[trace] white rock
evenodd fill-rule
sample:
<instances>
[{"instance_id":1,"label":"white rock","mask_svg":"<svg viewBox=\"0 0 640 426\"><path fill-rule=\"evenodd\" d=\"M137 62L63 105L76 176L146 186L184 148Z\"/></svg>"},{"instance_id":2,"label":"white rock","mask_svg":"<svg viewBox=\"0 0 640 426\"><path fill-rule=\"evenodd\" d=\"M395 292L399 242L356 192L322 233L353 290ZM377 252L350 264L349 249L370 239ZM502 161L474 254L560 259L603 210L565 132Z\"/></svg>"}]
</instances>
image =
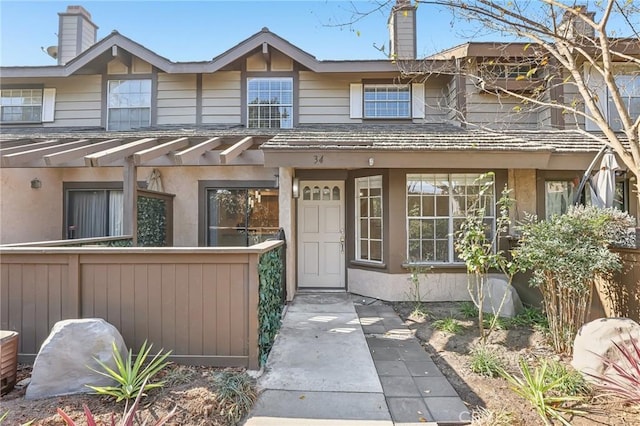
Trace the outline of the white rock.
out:
<instances>
[{"instance_id":1,"label":"white rock","mask_svg":"<svg viewBox=\"0 0 640 426\"><path fill-rule=\"evenodd\" d=\"M43 344L35 360L29 385L25 395L25 399L37 399L62 395L94 392L85 385L102 386L111 386L115 384L114 380L92 371L89 367L102 371L95 357L115 369L112 346L114 341L123 358L128 353L123 338L117 329L103 319L92 318L90 319L74 319L59 321L53 327L50 334Z\"/></svg>"},{"instance_id":2,"label":"white rock","mask_svg":"<svg viewBox=\"0 0 640 426\"><path fill-rule=\"evenodd\" d=\"M579 330L574 341L572 365L575 369L583 373L586 379L592 382L598 381L585 373L600 375L611 375L614 373L608 369L601 357L605 357L613 362L620 362L620 353L613 342L629 347L631 338L640 343L640 325L629 318L600 318L585 324Z\"/></svg>"},{"instance_id":3,"label":"white rock","mask_svg":"<svg viewBox=\"0 0 640 426\"><path fill-rule=\"evenodd\" d=\"M484 298L482 308L483 312L489 313L503 317L511 318L523 311L523 305L515 288L511 285L505 279L490 277L485 284L483 288ZM504 297L504 302L501 308L499 307Z\"/></svg>"}]
</instances>

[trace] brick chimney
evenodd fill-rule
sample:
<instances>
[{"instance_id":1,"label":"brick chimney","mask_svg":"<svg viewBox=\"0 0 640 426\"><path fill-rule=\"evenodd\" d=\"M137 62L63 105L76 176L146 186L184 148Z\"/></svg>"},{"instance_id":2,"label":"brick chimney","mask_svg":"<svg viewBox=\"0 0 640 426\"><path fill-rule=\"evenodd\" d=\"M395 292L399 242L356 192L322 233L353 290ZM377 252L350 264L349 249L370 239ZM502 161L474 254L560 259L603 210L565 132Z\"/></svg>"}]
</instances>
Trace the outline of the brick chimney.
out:
<instances>
[{"instance_id":1,"label":"brick chimney","mask_svg":"<svg viewBox=\"0 0 640 426\"><path fill-rule=\"evenodd\" d=\"M396 4L392 8L388 23L390 38L390 44L389 55L390 59L416 59L417 54L416 29L416 7L411 4L411 0L396 0Z\"/></svg>"},{"instance_id":2,"label":"brick chimney","mask_svg":"<svg viewBox=\"0 0 640 426\"><path fill-rule=\"evenodd\" d=\"M70 5L65 12L59 14L58 44L57 55L58 64L63 65L70 61L91 46L96 42L98 26L92 22L90 13L81 6L75 5Z\"/></svg>"}]
</instances>

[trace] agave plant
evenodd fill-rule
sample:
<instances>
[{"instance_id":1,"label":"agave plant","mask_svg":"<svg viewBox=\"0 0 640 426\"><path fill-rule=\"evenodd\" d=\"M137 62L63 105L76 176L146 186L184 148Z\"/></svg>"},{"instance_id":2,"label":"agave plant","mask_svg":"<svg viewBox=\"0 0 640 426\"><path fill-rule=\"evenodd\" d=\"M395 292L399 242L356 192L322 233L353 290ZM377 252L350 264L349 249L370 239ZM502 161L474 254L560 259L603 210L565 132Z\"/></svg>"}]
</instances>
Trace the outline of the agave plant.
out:
<instances>
[{"instance_id":1,"label":"agave plant","mask_svg":"<svg viewBox=\"0 0 640 426\"><path fill-rule=\"evenodd\" d=\"M528 401L534 408L545 424L551 426L553 420L556 420L565 426L570 426L570 424L562 414L584 414L586 412L572 408L567 404L574 404L584 401L583 397L576 395L562 395L558 392L563 382L563 377L549 378L547 361L543 361L540 366L532 370L524 359L520 359L519 364L522 378L510 374L503 370L500 373L502 377L506 379L513 391Z\"/></svg>"},{"instance_id":2,"label":"agave plant","mask_svg":"<svg viewBox=\"0 0 640 426\"><path fill-rule=\"evenodd\" d=\"M139 405L139 402L143 394L143 389L147 383L148 377L143 380L142 385L133 404L130 408L126 406L121 420L118 424L112 412L110 426L134 426L134 423ZM85 419L82 424L86 424L88 426L96 426L104 423L100 422L99 424L95 417L86 404L83 404ZM156 420L151 426L162 426L172 418L175 414L177 406L170 411L170 412ZM74 426L79 425L65 413L62 409L58 408L57 412L62 418L67 426ZM146 425L146 422L142 424Z\"/></svg>"},{"instance_id":3,"label":"agave plant","mask_svg":"<svg viewBox=\"0 0 640 426\"><path fill-rule=\"evenodd\" d=\"M146 363L152 344L147 347L147 343L145 339L134 362L131 348L125 361L123 359L114 341L113 346L113 358L116 364L115 370L105 363L95 358L104 371L100 371L89 367L92 371L115 380L119 384L116 386L95 386L87 385L89 388L93 389L96 393L115 397L117 402L133 399L134 397L144 395L145 391L163 386L165 382L147 383L148 380L167 366L166 358L170 355L171 351L167 352L163 354L161 350Z\"/></svg>"},{"instance_id":4,"label":"agave plant","mask_svg":"<svg viewBox=\"0 0 640 426\"><path fill-rule=\"evenodd\" d=\"M621 399L626 402L634 404L640 404L640 345L637 341L629 335L629 339L630 345L613 342L617 351L620 356L616 360L600 355L599 356L607 368L608 374L598 374L584 373L597 380L595 386L603 390L605 395L610 395Z\"/></svg>"}]
</instances>

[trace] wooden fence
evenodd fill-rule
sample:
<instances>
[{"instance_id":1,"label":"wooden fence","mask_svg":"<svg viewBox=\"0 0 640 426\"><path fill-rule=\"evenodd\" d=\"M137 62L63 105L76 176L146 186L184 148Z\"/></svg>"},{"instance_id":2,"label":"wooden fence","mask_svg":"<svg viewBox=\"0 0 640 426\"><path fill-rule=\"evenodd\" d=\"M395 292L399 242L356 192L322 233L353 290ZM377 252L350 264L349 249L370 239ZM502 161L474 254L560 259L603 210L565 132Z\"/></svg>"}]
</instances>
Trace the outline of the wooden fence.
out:
<instances>
[{"instance_id":1,"label":"wooden fence","mask_svg":"<svg viewBox=\"0 0 640 426\"><path fill-rule=\"evenodd\" d=\"M602 317L623 317L630 318L637 322L640 322L640 249L635 248L631 249L621 248L617 248L613 250L620 255L623 265L621 271L615 274L611 283L603 282L597 282L596 290L592 307L591 319Z\"/></svg>"},{"instance_id":2,"label":"wooden fence","mask_svg":"<svg viewBox=\"0 0 640 426\"><path fill-rule=\"evenodd\" d=\"M251 247L223 248L184 248L24 247L0 248L0 329L20 332L19 359L27 362L32 361L52 327L58 320L74 318L103 318L119 330L128 346L137 351L146 339L158 349L171 350L173 361L194 365L241 366L258 369L258 317L259 287L258 264L261 255L282 245L283 241L268 241Z\"/></svg>"}]
</instances>

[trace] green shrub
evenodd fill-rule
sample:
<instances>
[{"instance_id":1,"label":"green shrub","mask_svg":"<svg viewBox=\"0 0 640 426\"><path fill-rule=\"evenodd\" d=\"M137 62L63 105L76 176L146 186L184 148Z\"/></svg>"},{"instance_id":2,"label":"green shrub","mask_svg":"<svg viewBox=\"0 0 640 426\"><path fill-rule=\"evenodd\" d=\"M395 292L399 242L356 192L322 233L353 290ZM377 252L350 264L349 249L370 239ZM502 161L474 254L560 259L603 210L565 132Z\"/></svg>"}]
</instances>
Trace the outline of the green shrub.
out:
<instances>
[{"instance_id":1,"label":"green shrub","mask_svg":"<svg viewBox=\"0 0 640 426\"><path fill-rule=\"evenodd\" d=\"M226 417L230 424L235 424L248 413L255 401L257 396L252 379L244 372L238 372L230 370L214 373L212 377L212 381L215 387L216 400L222 409L221 414Z\"/></svg>"},{"instance_id":2,"label":"green shrub","mask_svg":"<svg viewBox=\"0 0 640 426\"><path fill-rule=\"evenodd\" d=\"M464 328L456 319L450 317L446 318L433 321L432 325L436 330L453 334L457 334L461 332Z\"/></svg>"},{"instance_id":3,"label":"green shrub","mask_svg":"<svg viewBox=\"0 0 640 426\"><path fill-rule=\"evenodd\" d=\"M108 395L116 398L116 403L125 400L129 400L138 396L149 390L163 386L165 382L148 383L149 380L168 365L166 358L170 355L171 351L162 354L162 349L147 362L152 345L147 346L147 343L145 339L134 362L132 351L130 348L126 360L123 360L115 342L113 344L113 358L116 364L115 370L100 360L94 358L104 371L101 371L91 368L90 369L101 375L115 380L119 384L116 386L96 386L86 385L97 393L103 395Z\"/></svg>"},{"instance_id":4,"label":"green shrub","mask_svg":"<svg viewBox=\"0 0 640 426\"><path fill-rule=\"evenodd\" d=\"M527 327L533 328L537 324L547 324L547 320L545 315L540 309L532 307L524 307L523 311L510 320L514 326Z\"/></svg>"},{"instance_id":5,"label":"green shrub","mask_svg":"<svg viewBox=\"0 0 640 426\"><path fill-rule=\"evenodd\" d=\"M572 408L567 404L583 402L583 397L575 395L564 395L561 391L564 376L552 379L548 373L548 363L545 361L538 367L532 370L524 359L520 359L519 365L522 378L510 374L504 370L500 370L500 374L509 384L511 389L517 394L529 402L546 425L553 425L552 421L556 420L566 426L571 426L569 422L564 418L563 414L583 414L585 412Z\"/></svg>"},{"instance_id":6,"label":"green shrub","mask_svg":"<svg viewBox=\"0 0 640 426\"><path fill-rule=\"evenodd\" d=\"M482 320L485 322L485 328L490 328L496 330L506 330L511 328L511 320L508 318L496 316L487 312Z\"/></svg>"},{"instance_id":7,"label":"green shrub","mask_svg":"<svg viewBox=\"0 0 640 426\"><path fill-rule=\"evenodd\" d=\"M477 310L480 339L484 343L493 330L494 322L484 322L484 314L481 308L484 304L485 287L489 279L489 273L496 270L504 274L510 285L516 270L513 264L503 250L496 250L500 236L508 231L511 223L509 210L514 201L509 197L509 189L505 186L499 199L494 205L487 205L487 200L493 198L494 188L494 172L489 172L479 177L474 183L480 186L479 191L472 203L467 209L465 218L456 231L454 248L460 259L464 261L467 269L467 286L470 297ZM487 225L487 219L492 216L491 221L495 220L495 233ZM508 292L505 292L505 296L500 303L499 312Z\"/></svg>"},{"instance_id":8,"label":"green shrub","mask_svg":"<svg viewBox=\"0 0 640 426\"><path fill-rule=\"evenodd\" d=\"M485 345L479 345L471 350L470 365L471 371L479 375L489 377L498 377L503 369L504 370L505 366L503 361L496 352Z\"/></svg>"},{"instance_id":9,"label":"green shrub","mask_svg":"<svg viewBox=\"0 0 640 426\"><path fill-rule=\"evenodd\" d=\"M600 209L593 207L574 207L566 215L555 215L549 220L537 222L535 217L531 216L521 228L522 236L517 247L512 251L516 265L522 270L530 270L532 274L530 284L541 291L554 349L560 353L570 354L577 331L585 322L590 306L592 291L595 280L600 277L607 278L621 266L619 256L609 250L609 244L623 240L628 236L627 228L633 226L634 220L626 214L613 209Z\"/></svg>"},{"instance_id":10,"label":"green shrub","mask_svg":"<svg viewBox=\"0 0 640 426\"><path fill-rule=\"evenodd\" d=\"M478 308L471 302L465 301L467 302L462 302L459 309L460 313L463 318L468 319L477 318L478 316Z\"/></svg>"},{"instance_id":11,"label":"green shrub","mask_svg":"<svg viewBox=\"0 0 640 426\"><path fill-rule=\"evenodd\" d=\"M591 390L589 385L585 380L582 374L576 370L570 369L562 362L549 359L547 367L547 380L551 382L559 381L556 390L559 395L582 396L591 394Z\"/></svg>"}]
</instances>

